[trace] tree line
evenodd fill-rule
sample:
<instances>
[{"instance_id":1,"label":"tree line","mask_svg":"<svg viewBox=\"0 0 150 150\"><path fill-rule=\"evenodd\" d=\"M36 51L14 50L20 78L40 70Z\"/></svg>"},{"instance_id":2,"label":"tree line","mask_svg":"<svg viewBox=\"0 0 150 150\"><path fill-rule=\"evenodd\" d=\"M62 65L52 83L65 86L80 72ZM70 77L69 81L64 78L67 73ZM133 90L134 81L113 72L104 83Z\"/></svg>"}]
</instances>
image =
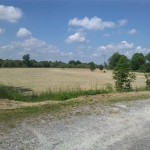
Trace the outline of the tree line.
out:
<instances>
[{"instance_id":1,"label":"tree line","mask_svg":"<svg viewBox=\"0 0 150 150\"><path fill-rule=\"evenodd\" d=\"M146 72L150 72L150 53L149 53L146 55L145 56L141 53L137 53L133 54L132 58L130 59L129 59L124 55L122 55L117 52L113 54L108 60L108 68L110 69L114 69L117 65L117 64L122 56L125 56L127 60L130 70L135 71Z\"/></svg>"},{"instance_id":2,"label":"tree line","mask_svg":"<svg viewBox=\"0 0 150 150\"><path fill-rule=\"evenodd\" d=\"M11 68L11 67L15 68L29 67L34 68L38 67L43 68L88 68L92 70L90 71L94 71L97 67L98 68L101 70L103 70L103 68L110 69L114 69L116 66L119 60L122 56L123 56L127 57L125 55L121 55L120 53L116 52L109 58L107 64L105 61L103 66L101 63L100 65L96 64L93 62L88 63L84 63L78 60L77 61L73 60L71 60L67 63L60 61L53 61L55 62L49 61L37 61L33 59L31 59L29 54L24 55L22 58L22 60L18 60L4 59L6 60L0 59L0 67L3 68L7 67ZM150 53L144 56L142 53L136 53L131 57L133 58L129 59L127 58L127 61L130 67L130 70L134 71L149 72L150 72Z\"/></svg>"},{"instance_id":3,"label":"tree line","mask_svg":"<svg viewBox=\"0 0 150 150\"><path fill-rule=\"evenodd\" d=\"M33 59L31 59L29 54L27 54L22 57L22 60L18 60L4 59L6 60L0 59L0 67L3 68L7 67L12 68L28 68L26 67L33 68L39 67L42 68L91 68L91 70L94 69L98 68L103 69L103 66L102 65L98 65L93 62L88 63L84 63L78 60L77 61L73 60L71 60L67 63L60 61L53 61L55 62L49 61L37 61Z\"/></svg>"}]
</instances>

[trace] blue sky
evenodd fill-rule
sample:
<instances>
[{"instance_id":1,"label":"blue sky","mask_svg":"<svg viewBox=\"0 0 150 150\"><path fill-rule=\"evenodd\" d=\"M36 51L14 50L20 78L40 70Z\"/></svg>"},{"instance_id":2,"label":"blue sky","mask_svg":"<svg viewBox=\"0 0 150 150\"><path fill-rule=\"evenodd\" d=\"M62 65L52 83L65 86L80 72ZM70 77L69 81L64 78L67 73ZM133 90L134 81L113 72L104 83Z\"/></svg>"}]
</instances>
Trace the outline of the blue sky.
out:
<instances>
[{"instance_id":1,"label":"blue sky","mask_svg":"<svg viewBox=\"0 0 150 150\"><path fill-rule=\"evenodd\" d=\"M98 64L103 63L105 54L106 60L115 52L118 52L131 58L134 53L139 52L146 54L150 52L150 16L149 18L150 10L150 0L73 0L4 0L0 0L0 59L22 59L22 55L29 53L32 59L41 60L49 60L53 61L58 60L66 62L70 60L79 60L85 62L89 62L93 61Z\"/></svg>"}]
</instances>

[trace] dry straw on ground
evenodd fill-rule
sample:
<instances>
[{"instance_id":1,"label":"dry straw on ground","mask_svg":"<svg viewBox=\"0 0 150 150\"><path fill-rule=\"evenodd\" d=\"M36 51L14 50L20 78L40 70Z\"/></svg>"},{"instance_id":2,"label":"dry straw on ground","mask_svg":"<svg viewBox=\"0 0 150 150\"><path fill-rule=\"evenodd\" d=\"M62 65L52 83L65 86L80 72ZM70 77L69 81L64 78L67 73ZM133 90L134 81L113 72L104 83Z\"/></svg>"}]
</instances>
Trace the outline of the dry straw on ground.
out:
<instances>
[{"instance_id":1,"label":"dry straw on ground","mask_svg":"<svg viewBox=\"0 0 150 150\"><path fill-rule=\"evenodd\" d=\"M51 89L52 90L58 89L60 88L64 90L66 89L73 88L91 89L92 88L103 88L105 84L109 83L114 85L114 82L112 78L112 71L107 71L107 73L103 73L102 71L98 70L92 72L88 69L62 69L42 68L13 68L7 69L9 68L2 69L1 67L0 72L0 83L13 86L27 88L31 89L36 92L39 92ZM144 87L145 85L145 78L143 73L136 73L137 77L136 81L133 85L135 86L133 87Z\"/></svg>"}]
</instances>

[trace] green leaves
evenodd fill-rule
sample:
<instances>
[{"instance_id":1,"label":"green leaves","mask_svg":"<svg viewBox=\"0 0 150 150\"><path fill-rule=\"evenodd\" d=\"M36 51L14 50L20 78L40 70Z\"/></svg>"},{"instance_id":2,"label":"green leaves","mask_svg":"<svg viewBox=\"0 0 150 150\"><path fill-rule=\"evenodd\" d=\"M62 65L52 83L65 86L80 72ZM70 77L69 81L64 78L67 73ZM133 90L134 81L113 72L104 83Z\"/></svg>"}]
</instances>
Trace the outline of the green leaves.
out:
<instances>
[{"instance_id":1,"label":"green leaves","mask_svg":"<svg viewBox=\"0 0 150 150\"><path fill-rule=\"evenodd\" d=\"M132 70L139 70L142 65L145 64L145 58L143 54L141 53L135 53L132 58L131 62L131 66Z\"/></svg>"},{"instance_id":2,"label":"green leaves","mask_svg":"<svg viewBox=\"0 0 150 150\"><path fill-rule=\"evenodd\" d=\"M150 88L150 73L145 73L146 83L146 88Z\"/></svg>"},{"instance_id":3,"label":"green leaves","mask_svg":"<svg viewBox=\"0 0 150 150\"><path fill-rule=\"evenodd\" d=\"M130 69L129 61L128 60L126 56L121 56L113 72L113 79L117 80L115 82L115 86L117 91L128 91L132 90L132 87L131 82L135 82L134 81L136 77L135 74L131 73L129 73Z\"/></svg>"}]
</instances>

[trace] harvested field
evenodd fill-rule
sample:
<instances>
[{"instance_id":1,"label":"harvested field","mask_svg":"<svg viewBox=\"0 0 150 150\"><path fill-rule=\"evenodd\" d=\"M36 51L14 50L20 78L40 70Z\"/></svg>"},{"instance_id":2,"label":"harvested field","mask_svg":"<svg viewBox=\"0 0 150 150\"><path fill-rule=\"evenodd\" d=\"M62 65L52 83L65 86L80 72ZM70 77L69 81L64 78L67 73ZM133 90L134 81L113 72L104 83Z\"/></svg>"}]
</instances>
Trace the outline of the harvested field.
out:
<instances>
[{"instance_id":1,"label":"harvested field","mask_svg":"<svg viewBox=\"0 0 150 150\"><path fill-rule=\"evenodd\" d=\"M107 73L104 73L99 70L92 72L88 69L67 69L37 68L6 68L2 69L1 67L0 72L0 83L8 85L12 85L12 86L25 88L25 90L30 90L30 89L36 92L39 92L51 89L52 90L59 89L80 88L85 89L98 88L102 88L106 85L104 84L110 83L114 85L114 82L112 78L112 71L107 71ZM145 78L143 73L136 73L137 77L135 84L134 82L134 87L144 87L145 85Z\"/></svg>"}]
</instances>

